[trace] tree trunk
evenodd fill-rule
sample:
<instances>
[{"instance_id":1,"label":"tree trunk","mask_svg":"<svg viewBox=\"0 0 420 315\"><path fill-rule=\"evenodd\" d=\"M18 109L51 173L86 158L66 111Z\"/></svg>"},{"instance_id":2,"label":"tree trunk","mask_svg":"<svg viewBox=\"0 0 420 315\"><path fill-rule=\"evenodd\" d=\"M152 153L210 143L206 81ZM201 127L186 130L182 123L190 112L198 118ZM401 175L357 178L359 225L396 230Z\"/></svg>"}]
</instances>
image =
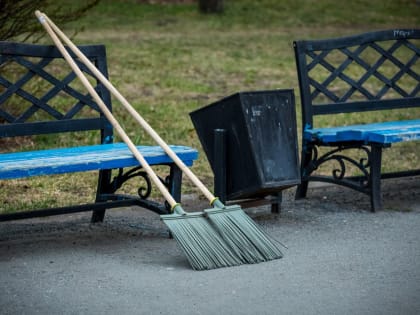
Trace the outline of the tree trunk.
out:
<instances>
[{"instance_id":1,"label":"tree trunk","mask_svg":"<svg viewBox=\"0 0 420 315\"><path fill-rule=\"evenodd\" d=\"M224 8L224 0L199 0L199 10L203 13L219 13L223 12Z\"/></svg>"}]
</instances>

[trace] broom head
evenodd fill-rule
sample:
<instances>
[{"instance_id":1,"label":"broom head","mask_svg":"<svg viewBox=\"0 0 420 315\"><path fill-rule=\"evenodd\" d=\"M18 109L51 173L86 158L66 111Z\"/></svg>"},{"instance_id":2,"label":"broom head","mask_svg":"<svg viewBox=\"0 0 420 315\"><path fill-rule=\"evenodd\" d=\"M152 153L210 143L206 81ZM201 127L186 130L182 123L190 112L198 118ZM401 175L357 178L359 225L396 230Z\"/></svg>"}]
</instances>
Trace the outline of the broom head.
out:
<instances>
[{"instance_id":1,"label":"broom head","mask_svg":"<svg viewBox=\"0 0 420 315\"><path fill-rule=\"evenodd\" d=\"M283 257L283 254L269 236L237 205L218 207L204 210L206 215L225 241L236 255L241 258L242 263L257 263L269 260L277 259Z\"/></svg>"},{"instance_id":2,"label":"broom head","mask_svg":"<svg viewBox=\"0 0 420 315\"><path fill-rule=\"evenodd\" d=\"M241 264L241 261L225 243L220 235L205 217L202 212L196 212L192 213L160 215L160 216L186 255L193 269L198 270L205 270L223 267L235 266Z\"/></svg>"}]
</instances>

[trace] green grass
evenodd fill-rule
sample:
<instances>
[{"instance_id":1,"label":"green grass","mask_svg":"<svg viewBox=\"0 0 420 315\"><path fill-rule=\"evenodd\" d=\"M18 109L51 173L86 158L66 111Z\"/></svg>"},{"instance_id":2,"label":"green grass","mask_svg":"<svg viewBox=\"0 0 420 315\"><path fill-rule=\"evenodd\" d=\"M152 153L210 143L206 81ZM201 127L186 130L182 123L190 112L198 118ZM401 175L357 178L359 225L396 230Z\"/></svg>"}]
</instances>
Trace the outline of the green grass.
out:
<instances>
[{"instance_id":1,"label":"green grass","mask_svg":"<svg viewBox=\"0 0 420 315\"><path fill-rule=\"evenodd\" d=\"M79 29L73 40L78 44L104 43L107 47L108 63L111 80L152 126L170 143L194 146L200 150L200 157L193 169L207 185L212 186L212 174L188 114L192 111L238 91L289 88L295 88L297 104L297 113L300 118L300 107L292 41L298 39L327 38L389 28L418 27L420 20L420 6L414 1L385 1L381 0L336 2L331 0L312 1L308 0L282 1L274 0L227 0L225 13L218 15L203 15L198 12L196 4L173 5L143 4L134 0L104 0L81 20L62 27L69 36ZM95 180L90 173L46 178L42 177L17 181L1 181L0 199L4 201L0 211L11 211L18 208L29 208L43 204L43 196L45 205L75 203L94 199ZM407 165L419 164L417 149L411 144L386 153L385 161L387 169L398 169ZM153 143L114 101L115 114L136 142L147 144ZM74 145L76 139L82 143L92 141L92 136L78 135L74 137L60 134L59 141L67 145ZM46 147L56 141L41 136L34 145L31 141L23 143L29 147ZM196 191L185 179L185 192ZM344 115L336 118L337 125L348 118ZM380 122L382 114L375 113L371 115ZM400 153L408 158L403 161L399 158ZM51 43L50 38L44 37L43 42ZM418 110L409 114L420 116ZM22 197L16 197L16 192L22 192ZM126 189L135 189L135 183ZM300 134L300 119L298 125Z\"/></svg>"}]
</instances>

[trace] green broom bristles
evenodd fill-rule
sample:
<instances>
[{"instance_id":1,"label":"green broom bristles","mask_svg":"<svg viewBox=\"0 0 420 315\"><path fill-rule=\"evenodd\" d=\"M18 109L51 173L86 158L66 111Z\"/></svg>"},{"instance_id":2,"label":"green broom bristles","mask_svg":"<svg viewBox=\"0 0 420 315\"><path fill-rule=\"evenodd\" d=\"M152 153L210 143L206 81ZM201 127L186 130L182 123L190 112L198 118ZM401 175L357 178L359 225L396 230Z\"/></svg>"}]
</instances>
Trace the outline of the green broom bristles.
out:
<instances>
[{"instance_id":1,"label":"green broom bristles","mask_svg":"<svg viewBox=\"0 0 420 315\"><path fill-rule=\"evenodd\" d=\"M217 208L203 210L206 214L206 215L215 226L225 241L232 249L234 253L240 257L243 262L250 263L258 263L264 261L282 258L283 254L264 231L238 206L224 206Z\"/></svg>"},{"instance_id":2,"label":"green broom bristles","mask_svg":"<svg viewBox=\"0 0 420 315\"><path fill-rule=\"evenodd\" d=\"M161 218L167 226L174 237L186 255L193 269L198 270L205 270L224 267L235 266L241 264L241 262L224 242L219 234L203 215L203 213L198 212L196 213L161 215Z\"/></svg>"},{"instance_id":3,"label":"green broom bristles","mask_svg":"<svg viewBox=\"0 0 420 315\"><path fill-rule=\"evenodd\" d=\"M236 224L236 220L232 220L230 216L226 214L223 209L206 209L205 212L208 216L211 221L217 228L222 237L236 255L240 258L243 263L256 263L265 261L264 257L260 253L249 239L244 233Z\"/></svg>"}]
</instances>

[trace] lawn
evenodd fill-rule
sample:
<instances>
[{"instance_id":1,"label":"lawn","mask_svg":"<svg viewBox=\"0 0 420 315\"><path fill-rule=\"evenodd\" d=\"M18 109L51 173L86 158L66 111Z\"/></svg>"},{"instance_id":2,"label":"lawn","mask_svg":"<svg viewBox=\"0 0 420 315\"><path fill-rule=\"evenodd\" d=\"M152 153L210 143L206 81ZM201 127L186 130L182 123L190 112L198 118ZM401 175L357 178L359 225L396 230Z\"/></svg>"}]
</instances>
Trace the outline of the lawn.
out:
<instances>
[{"instance_id":1,"label":"lawn","mask_svg":"<svg viewBox=\"0 0 420 315\"><path fill-rule=\"evenodd\" d=\"M293 40L323 38L353 34L381 29L418 27L420 23L420 6L416 0L395 1L369 0L348 1L340 3L330 0L301 0L289 1L267 0L258 1L246 0L226 0L225 13L218 15L201 15L195 3L177 4L148 4L144 1L126 0L102 0L100 4L87 13L81 20L62 27L66 33L74 36L73 40L78 44L103 43L107 46L108 64L111 80L144 117L169 143L193 146L199 149L200 157L193 169L206 184L212 187L212 174L188 114L192 111L238 91L295 88L298 118L300 114L299 96L292 44ZM96 179L88 174L78 174L26 180L0 182L0 199L5 201L0 206L0 211L13 211L17 209L47 206L93 200ZM386 169L398 169L408 163L420 163L418 151L413 153L413 144L399 146L384 156ZM114 101L115 113L129 133L137 143L149 144L153 143ZM59 142L70 145L73 141L68 135L61 135ZM185 193L195 192L186 179ZM37 147L47 146L48 140L42 138ZM420 117L417 109L407 115ZM42 42L51 43L49 37L43 37ZM406 157L402 162L400 156Z\"/></svg>"}]
</instances>

